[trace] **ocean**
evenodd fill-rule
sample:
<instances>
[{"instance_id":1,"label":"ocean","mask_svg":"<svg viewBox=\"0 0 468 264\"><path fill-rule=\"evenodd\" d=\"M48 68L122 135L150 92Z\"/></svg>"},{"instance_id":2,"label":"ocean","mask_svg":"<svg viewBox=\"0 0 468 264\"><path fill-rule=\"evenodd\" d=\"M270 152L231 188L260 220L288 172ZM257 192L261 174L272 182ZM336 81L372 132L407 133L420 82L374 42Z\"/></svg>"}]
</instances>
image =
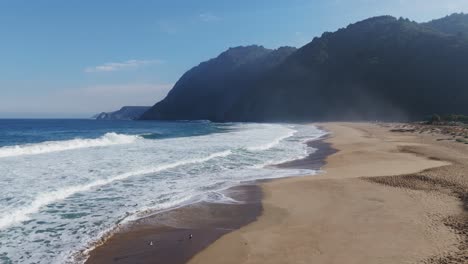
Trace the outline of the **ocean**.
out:
<instances>
[{"instance_id":1,"label":"ocean","mask_svg":"<svg viewBox=\"0 0 468 264\"><path fill-rule=\"evenodd\" d=\"M236 203L233 199L224 195L223 191L238 184L252 180L313 174L317 171L307 169L279 168L272 165L306 157L316 151L304 143L322 136L326 133L311 125L285 124L226 123L222 124L205 121L185 122L68 120L0 120L0 263L73 263L75 254L91 246L104 235L113 230L117 224L130 221L164 210L195 202Z\"/></svg>"}]
</instances>

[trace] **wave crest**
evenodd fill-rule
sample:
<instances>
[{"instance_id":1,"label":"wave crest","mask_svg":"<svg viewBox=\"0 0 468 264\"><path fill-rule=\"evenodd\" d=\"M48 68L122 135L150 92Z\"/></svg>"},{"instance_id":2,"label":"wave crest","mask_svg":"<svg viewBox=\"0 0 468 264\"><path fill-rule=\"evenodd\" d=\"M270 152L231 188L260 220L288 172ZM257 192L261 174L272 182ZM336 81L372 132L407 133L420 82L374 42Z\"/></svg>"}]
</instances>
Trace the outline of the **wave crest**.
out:
<instances>
[{"instance_id":1,"label":"wave crest","mask_svg":"<svg viewBox=\"0 0 468 264\"><path fill-rule=\"evenodd\" d=\"M70 150L84 148L108 146L110 145L127 144L133 143L140 136L132 135L119 134L112 132L107 133L100 137L95 139L82 139L78 138L69 140L57 141L49 141L33 144L20 145L3 147L0 148L0 158L7 157L19 156L28 155L34 155L46 153Z\"/></svg>"},{"instance_id":2,"label":"wave crest","mask_svg":"<svg viewBox=\"0 0 468 264\"><path fill-rule=\"evenodd\" d=\"M77 193L88 191L94 188L109 184L115 181L124 180L130 177L151 174L185 165L207 162L208 161L214 159L228 156L232 154L232 150L226 150L221 152L217 152L202 158L196 158L178 161L173 163L164 164L157 166L129 172L114 176L109 178L96 180L87 184L67 187L54 191L45 193L38 195L32 203L24 207L18 209L12 212L7 212L5 216L0 217L0 230L15 224L28 220L30 215L40 210L41 207L67 198Z\"/></svg>"},{"instance_id":3,"label":"wave crest","mask_svg":"<svg viewBox=\"0 0 468 264\"><path fill-rule=\"evenodd\" d=\"M283 140L293 136L297 131L298 130L289 129L288 130L287 134L284 135L275 139L270 142L263 145L247 147L246 150L253 152L262 151L264 151L272 148L280 144Z\"/></svg>"}]
</instances>

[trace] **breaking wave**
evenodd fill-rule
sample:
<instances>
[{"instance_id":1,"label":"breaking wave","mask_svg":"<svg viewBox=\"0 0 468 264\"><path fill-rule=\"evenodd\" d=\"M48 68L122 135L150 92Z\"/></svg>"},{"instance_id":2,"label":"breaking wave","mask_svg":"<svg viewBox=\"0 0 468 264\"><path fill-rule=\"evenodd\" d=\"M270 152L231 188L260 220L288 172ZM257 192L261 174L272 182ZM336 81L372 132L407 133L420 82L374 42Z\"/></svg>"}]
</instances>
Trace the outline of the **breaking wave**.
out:
<instances>
[{"instance_id":1,"label":"breaking wave","mask_svg":"<svg viewBox=\"0 0 468 264\"><path fill-rule=\"evenodd\" d=\"M292 129L288 129L288 132L284 135L275 139L268 143L261 145L249 147L245 148L249 151L255 152L258 151L264 151L272 148L280 144L284 139L294 136L294 135L297 131Z\"/></svg>"},{"instance_id":2,"label":"breaking wave","mask_svg":"<svg viewBox=\"0 0 468 264\"><path fill-rule=\"evenodd\" d=\"M108 146L112 145L127 144L132 143L140 137L135 135L131 135L119 134L112 132L105 134L99 138L91 139L84 139L78 138L70 140L56 141L49 141L33 144L19 145L3 147L0 148L0 158L17 156L30 155L34 155L46 153L63 151L83 148L98 147Z\"/></svg>"},{"instance_id":3,"label":"breaking wave","mask_svg":"<svg viewBox=\"0 0 468 264\"><path fill-rule=\"evenodd\" d=\"M147 168L129 172L105 179L101 179L82 185L67 187L51 192L43 193L36 197L34 201L28 205L11 212L0 218L0 230L12 225L28 220L30 215L38 211L42 207L57 201L63 200L77 193L88 191L94 188L106 185L112 183L112 182L126 179L130 177L155 173L185 165L197 163L202 163L217 158L228 156L233 153L229 150L218 152L202 158L198 158L183 160L176 162Z\"/></svg>"}]
</instances>

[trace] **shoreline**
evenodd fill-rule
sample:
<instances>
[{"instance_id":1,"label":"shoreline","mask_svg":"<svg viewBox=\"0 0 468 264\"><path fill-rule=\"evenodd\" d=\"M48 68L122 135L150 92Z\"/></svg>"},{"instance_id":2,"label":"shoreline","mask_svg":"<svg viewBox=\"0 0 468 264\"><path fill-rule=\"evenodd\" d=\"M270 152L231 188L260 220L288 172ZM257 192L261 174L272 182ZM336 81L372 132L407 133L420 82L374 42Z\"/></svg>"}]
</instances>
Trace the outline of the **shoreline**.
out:
<instances>
[{"instance_id":1,"label":"shoreline","mask_svg":"<svg viewBox=\"0 0 468 264\"><path fill-rule=\"evenodd\" d=\"M88 258L85 263L185 263L196 254L223 235L254 221L262 212L261 199L262 193L260 187L256 184L250 184L237 186L226 190L230 197L241 203L222 204L203 202L194 203L155 214L133 221L119 231L114 233L102 244L91 250Z\"/></svg>"},{"instance_id":2,"label":"shoreline","mask_svg":"<svg viewBox=\"0 0 468 264\"><path fill-rule=\"evenodd\" d=\"M327 140L330 136L330 132L322 127L316 126L321 130L328 133L314 140L311 140L305 143L308 147L316 149L316 151L307 156L307 157L286 162L275 165L274 166L278 168L287 168L304 169L319 170L326 165L326 158L331 155L337 152ZM290 178L288 177L284 177L282 178L278 178L276 179ZM307 176L317 176L315 175L304 175ZM296 177L295 175L291 177Z\"/></svg>"},{"instance_id":3,"label":"shoreline","mask_svg":"<svg viewBox=\"0 0 468 264\"><path fill-rule=\"evenodd\" d=\"M438 140L439 135L429 135L410 132L391 132L392 124L348 123L327 123L318 125L331 133L326 136L308 143L329 146L330 150L323 149L321 161L310 157L285 163L277 166L302 166L326 164L321 173L314 175L258 180L251 184L249 189L237 186L240 196L258 195L242 206L235 207L229 204L212 204L202 203L169 211L176 214L166 219L190 219L193 228L157 229L137 227L126 236L114 236L102 246L92 251L87 263L273 263L423 263L466 263L468 259L468 180L464 173L468 168L468 146L451 142ZM153 254L140 251L146 245L134 243L149 235L163 238L158 245L162 252ZM138 254L128 254L129 258L118 258L125 253L125 249ZM193 240L184 239L191 232L195 235Z\"/></svg>"},{"instance_id":4,"label":"shoreline","mask_svg":"<svg viewBox=\"0 0 468 264\"><path fill-rule=\"evenodd\" d=\"M226 203L196 202L155 213L127 223L120 229L107 236L103 242L91 249L84 263L185 263L225 234L232 232L257 220L263 211L262 202L263 191L260 184L278 179L303 176L287 176L289 177L260 179L242 183L227 189L222 193L240 203ZM325 158L332 153L337 152L324 140L328 137L328 132L321 127L317 127L327 133L323 136L306 142L307 146L317 150L304 158L286 162L272 166L279 169L284 168L306 169L319 171L325 163ZM191 233L193 238L188 238Z\"/></svg>"},{"instance_id":5,"label":"shoreline","mask_svg":"<svg viewBox=\"0 0 468 264\"><path fill-rule=\"evenodd\" d=\"M254 222L223 236L191 259L189 263L357 263L466 263L468 259L468 222L467 205L468 181L465 173L468 169L468 146L454 143L437 141L437 136L412 133L393 133L388 127L367 123L326 123L321 125L333 133L327 140L338 152L327 157L324 173L310 177L297 177L274 180L260 184L264 194L262 215Z\"/></svg>"}]
</instances>

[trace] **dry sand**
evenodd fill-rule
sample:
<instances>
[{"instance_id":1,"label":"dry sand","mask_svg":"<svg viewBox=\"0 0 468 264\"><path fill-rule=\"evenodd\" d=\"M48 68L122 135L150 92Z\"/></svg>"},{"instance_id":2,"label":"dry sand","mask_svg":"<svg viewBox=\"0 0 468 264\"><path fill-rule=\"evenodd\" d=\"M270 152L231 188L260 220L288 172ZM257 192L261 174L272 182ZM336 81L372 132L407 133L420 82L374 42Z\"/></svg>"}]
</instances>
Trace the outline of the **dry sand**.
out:
<instances>
[{"instance_id":1,"label":"dry sand","mask_svg":"<svg viewBox=\"0 0 468 264\"><path fill-rule=\"evenodd\" d=\"M256 220L262 211L262 191L257 182L247 182L229 189L223 192L227 196L243 203L222 204L202 202L188 205L162 212L156 213L124 225L120 225L107 236L103 237L99 244L88 254L77 253L77 259L87 258L86 263L92 264L96 263L103 264L108 263L131 264L137 263L144 264L166 263L177 264L185 263L195 255L222 236ZM318 140L307 142L309 146L318 150L306 158L281 164L279 167L305 168L315 170L320 169L324 164L325 157L336 152L328 143ZM191 233L194 239L190 239Z\"/></svg>"},{"instance_id":2,"label":"dry sand","mask_svg":"<svg viewBox=\"0 0 468 264\"><path fill-rule=\"evenodd\" d=\"M468 263L467 219L468 161L468 145L436 140L436 136L410 133L394 133L387 127L372 124L342 123L320 124L333 134L328 140L338 152L328 157L324 174L314 176L290 178L266 182L261 185L264 193L263 206L264 210L258 220L224 236L193 257L189 263L340 263Z\"/></svg>"}]
</instances>

